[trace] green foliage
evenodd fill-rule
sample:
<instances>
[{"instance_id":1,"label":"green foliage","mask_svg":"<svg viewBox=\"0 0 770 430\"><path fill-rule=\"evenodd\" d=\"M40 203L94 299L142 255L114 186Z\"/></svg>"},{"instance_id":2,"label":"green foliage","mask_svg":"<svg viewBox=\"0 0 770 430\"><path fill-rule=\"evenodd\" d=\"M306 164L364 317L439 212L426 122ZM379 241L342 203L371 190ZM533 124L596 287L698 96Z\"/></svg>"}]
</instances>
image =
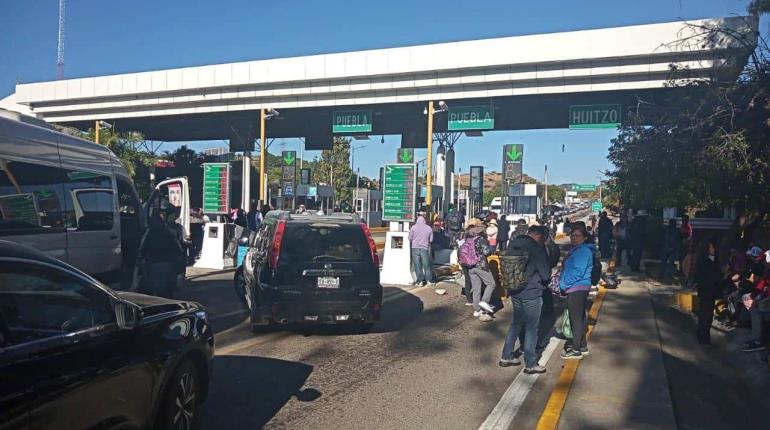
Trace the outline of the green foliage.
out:
<instances>
[{"instance_id":1,"label":"green foliage","mask_svg":"<svg viewBox=\"0 0 770 430\"><path fill-rule=\"evenodd\" d=\"M687 70L673 70L670 85L674 88L666 99L643 101L611 144L608 157L615 169L608 173L614 185L612 189L624 205L655 210L665 207L692 208L735 207L742 212L763 215L770 212L770 199L764 198L770 186L770 58L766 44L760 40L758 49L751 54L749 62L738 80L726 84L708 80L683 83L678 80ZM720 28L699 28L708 39L736 36Z\"/></svg>"},{"instance_id":2,"label":"green foliage","mask_svg":"<svg viewBox=\"0 0 770 430\"><path fill-rule=\"evenodd\" d=\"M561 204L565 201L566 191L562 188L556 185L548 185L548 204L558 203Z\"/></svg>"},{"instance_id":3,"label":"green foliage","mask_svg":"<svg viewBox=\"0 0 770 430\"><path fill-rule=\"evenodd\" d=\"M144 137L141 133L135 132L116 132L112 129L100 129L99 138L99 143L110 149L120 160L129 175L132 179L139 194L142 199L146 199L149 195L152 188L150 182L150 170L155 161L155 157L151 154L141 149ZM94 129L89 129L87 132L81 133L79 137L87 140L94 141L95 137Z\"/></svg>"},{"instance_id":4,"label":"green foliage","mask_svg":"<svg viewBox=\"0 0 770 430\"><path fill-rule=\"evenodd\" d=\"M491 203L493 199L498 197L502 197L502 186L500 183L496 183L494 188L490 191L484 193L483 198L483 206L488 207Z\"/></svg>"},{"instance_id":5,"label":"green foliage","mask_svg":"<svg viewBox=\"0 0 770 430\"><path fill-rule=\"evenodd\" d=\"M323 150L320 159L316 160L316 167L312 173L314 180L317 184L328 184L333 185L335 192L337 202L349 202L352 195L351 190L351 186L355 186L353 174L350 167L350 139L342 137L334 137L333 148L329 150Z\"/></svg>"}]
</instances>

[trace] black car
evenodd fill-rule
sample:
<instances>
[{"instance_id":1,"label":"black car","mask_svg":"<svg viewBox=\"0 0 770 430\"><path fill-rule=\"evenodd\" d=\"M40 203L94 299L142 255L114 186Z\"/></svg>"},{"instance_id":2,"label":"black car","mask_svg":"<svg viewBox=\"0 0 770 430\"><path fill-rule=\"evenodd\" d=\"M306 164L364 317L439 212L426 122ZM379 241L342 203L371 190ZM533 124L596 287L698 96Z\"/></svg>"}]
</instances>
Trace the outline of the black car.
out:
<instances>
[{"instance_id":1,"label":"black car","mask_svg":"<svg viewBox=\"0 0 770 430\"><path fill-rule=\"evenodd\" d=\"M356 215L293 215L284 211L270 211L259 229L249 240L250 247L243 264L243 299L250 312L250 318L253 330L272 323L296 323L357 324L361 330L367 330L379 319L382 300L382 287L379 281L379 263L376 247L368 228Z\"/></svg>"},{"instance_id":2,"label":"black car","mask_svg":"<svg viewBox=\"0 0 770 430\"><path fill-rule=\"evenodd\" d=\"M199 304L112 290L77 269L23 245L0 240L0 428L37 429L143 429L147 428L184 429L192 428L199 403L206 398L210 379L214 346L213 334L204 309Z\"/></svg>"}]
</instances>

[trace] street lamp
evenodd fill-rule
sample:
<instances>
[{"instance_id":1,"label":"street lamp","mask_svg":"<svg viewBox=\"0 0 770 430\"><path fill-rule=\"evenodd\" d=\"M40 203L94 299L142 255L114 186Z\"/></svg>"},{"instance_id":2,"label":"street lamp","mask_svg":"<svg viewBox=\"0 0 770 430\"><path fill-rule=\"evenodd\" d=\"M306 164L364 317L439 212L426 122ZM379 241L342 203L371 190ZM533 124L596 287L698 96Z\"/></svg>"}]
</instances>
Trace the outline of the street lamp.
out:
<instances>
[{"instance_id":1,"label":"street lamp","mask_svg":"<svg viewBox=\"0 0 770 430\"><path fill-rule=\"evenodd\" d=\"M427 150L426 183L426 194L427 212L430 213L432 205L432 185L433 137L433 115L436 113L448 111L448 106L443 100L438 102L439 110L434 109L434 102L429 100L427 108L422 112L428 116L427 133Z\"/></svg>"},{"instance_id":2,"label":"street lamp","mask_svg":"<svg viewBox=\"0 0 770 430\"><path fill-rule=\"evenodd\" d=\"M351 148L351 170L352 172L356 172L355 167L355 150L365 148L366 146L367 145L353 146L351 145L350 150ZM352 205L351 205L355 210L355 199L357 198L358 186L358 180L359 176L357 173L357 177L356 190L353 196L352 197Z\"/></svg>"}]
</instances>

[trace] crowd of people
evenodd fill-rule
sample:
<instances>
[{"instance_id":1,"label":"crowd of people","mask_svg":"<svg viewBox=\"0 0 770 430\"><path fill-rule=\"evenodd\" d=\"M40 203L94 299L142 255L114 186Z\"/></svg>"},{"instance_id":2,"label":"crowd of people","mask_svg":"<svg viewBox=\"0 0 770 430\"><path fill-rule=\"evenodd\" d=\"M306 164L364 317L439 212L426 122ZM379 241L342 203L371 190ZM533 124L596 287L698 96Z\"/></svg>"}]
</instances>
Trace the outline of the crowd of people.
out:
<instances>
[{"instance_id":1,"label":"crowd of people","mask_svg":"<svg viewBox=\"0 0 770 430\"><path fill-rule=\"evenodd\" d=\"M586 340L588 293L597 282L594 278L595 266L601 268L592 238L584 222L574 222L570 227L570 250L564 260L560 271L553 273L561 257L561 251L547 226L530 225L524 220L517 220L513 225L503 216L498 217L494 212L489 212L485 219L473 218L466 222L460 212L450 208L444 219L434 218L431 226L422 213L408 233L412 251L412 268L415 274L415 285L426 285L434 281L430 263L430 246L440 238L447 238L444 246L456 249L464 280L462 292L468 307L472 308L474 318L485 322L492 321L503 306L501 296L507 295L511 301L513 316L503 347L499 363L501 367L515 366L524 364L524 373L543 373L547 370L538 364L537 348L544 348L549 339L538 337L538 331L543 315L554 315L554 297L559 297L567 302L569 324L572 328L572 335L561 356L565 359L581 359L589 353ZM504 295L496 288L506 289ZM489 259L494 254L498 254L496 259Z\"/></svg>"}]
</instances>

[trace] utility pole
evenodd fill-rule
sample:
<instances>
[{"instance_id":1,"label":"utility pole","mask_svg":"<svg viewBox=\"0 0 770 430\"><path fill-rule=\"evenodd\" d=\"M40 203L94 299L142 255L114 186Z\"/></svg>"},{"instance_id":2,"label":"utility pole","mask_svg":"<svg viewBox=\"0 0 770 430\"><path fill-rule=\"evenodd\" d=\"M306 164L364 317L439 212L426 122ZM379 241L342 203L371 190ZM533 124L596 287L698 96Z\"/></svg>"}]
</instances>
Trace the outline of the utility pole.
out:
<instances>
[{"instance_id":1,"label":"utility pole","mask_svg":"<svg viewBox=\"0 0 770 430\"><path fill-rule=\"evenodd\" d=\"M545 181L544 197L544 201L545 205L548 205L548 172L547 163L545 166L544 183Z\"/></svg>"}]
</instances>

